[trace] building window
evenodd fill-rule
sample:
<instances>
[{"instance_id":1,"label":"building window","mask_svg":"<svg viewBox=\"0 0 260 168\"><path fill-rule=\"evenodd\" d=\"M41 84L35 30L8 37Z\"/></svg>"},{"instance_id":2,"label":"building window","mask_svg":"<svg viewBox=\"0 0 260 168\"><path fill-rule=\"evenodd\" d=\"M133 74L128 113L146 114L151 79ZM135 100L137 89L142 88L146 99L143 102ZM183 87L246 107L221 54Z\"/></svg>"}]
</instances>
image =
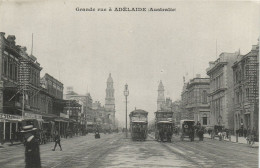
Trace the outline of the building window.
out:
<instances>
[{"instance_id":1,"label":"building window","mask_svg":"<svg viewBox=\"0 0 260 168\"><path fill-rule=\"evenodd\" d=\"M236 92L236 103L239 103L239 92Z\"/></svg>"},{"instance_id":2,"label":"building window","mask_svg":"<svg viewBox=\"0 0 260 168\"><path fill-rule=\"evenodd\" d=\"M220 77L220 87L222 88L224 86L223 83L223 74L221 74Z\"/></svg>"},{"instance_id":3,"label":"building window","mask_svg":"<svg viewBox=\"0 0 260 168\"><path fill-rule=\"evenodd\" d=\"M17 80L18 76L17 78L18 73L17 68L17 64L15 64L14 71L14 80L17 81Z\"/></svg>"},{"instance_id":4,"label":"building window","mask_svg":"<svg viewBox=\"0 0 260 168\"><path fill-rule=\"evenodd\" d=\"M4 75L7 76L7 70L8 62L6 58L4 58Z\"/></svg>"},{"instance_id":5,"label":"building window","mask_svg":"<svg viewBox=\"0 0 260 168\"><path fill-rule=\"evenodd\" d=\"M202 103L205 104L207 103L207 91L205 90L203 90L203 99Z\"/></svg>"},{"instance_id":6,"label":"building window","mask_svg":"<svg viewBox=\"0 0 260 168\"><path fill-rule=\"evenodd\" d=\"M246 88L246 97L249 101L249 88Z\"/></svg>"},{"instance_id":7,"label":"building window","mask_svg":"<svg viewBox=\"0 0 260 168\"><path fill-rule=\"evenodd\" d=\"M207 115L205 114L203 114L203 119L202 117L203 122L202 123L203 125L207 125Z\"/></svg>"},{"instance_id":8,"label":"building window","mask_svg":"<svg viewBox=\"0 0 260 168\"><path fill-rule=\"evenodd\" d=\"M13 79L13 63L11 61L9 68L9 75L10 79Z\"/></svg>"}]
</instances>

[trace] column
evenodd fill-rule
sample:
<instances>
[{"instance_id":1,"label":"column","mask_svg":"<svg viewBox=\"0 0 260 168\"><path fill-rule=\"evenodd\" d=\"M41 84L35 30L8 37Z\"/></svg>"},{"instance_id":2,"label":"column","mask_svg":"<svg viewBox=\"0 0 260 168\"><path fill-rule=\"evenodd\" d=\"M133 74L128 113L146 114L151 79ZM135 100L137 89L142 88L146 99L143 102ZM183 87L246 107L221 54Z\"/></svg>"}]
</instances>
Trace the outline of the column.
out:
<instances>
[{"instance_id":1,"label":"column","mask_svg":"<svg viewBox=\"0 0 260 168\"><path fill-rule=\"evenodd\" d=\"M4 118L4 132L3 130L4 142L6 138L5 136L5 132L6 124L5 126L6 122Z\"/></svg>"},{"instance_id":2,"label":"column","mask_svg":"<svg viewBox=\"0 0 260 168\"><path fill-rule=\"evenodd\" d=\"M12 122L10 122L10 141L12 138Z\"/></svg>"}]
</instances>

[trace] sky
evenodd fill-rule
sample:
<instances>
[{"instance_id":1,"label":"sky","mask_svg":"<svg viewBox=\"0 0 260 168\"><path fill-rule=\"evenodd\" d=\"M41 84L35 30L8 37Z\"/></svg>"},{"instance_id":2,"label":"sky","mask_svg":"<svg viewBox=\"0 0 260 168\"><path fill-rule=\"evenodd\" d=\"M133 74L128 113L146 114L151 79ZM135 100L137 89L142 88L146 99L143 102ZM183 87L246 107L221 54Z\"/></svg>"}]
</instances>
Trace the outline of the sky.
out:
<instances>
[{"instance_id":1,"label":"sky","mask_svg":"<svg viewBox=\"0 0 260 168\"><path fill-rule=\"evenodd\" d=\"M149 119L152 119L157 108L157 88L161 79L165 88L165 97L170 97L173 101L181 99L181 93L183 85L183 76L187 82L198 74L205 78L209 61L215 61L221 52L235 52L240 50L240 54L247 54L251 49L252 45L256 44L260 34L260 1L184 1L155 1L151 0L141 1L64 1L41 1L1 1L0 6L0 31L10 35L16 35L16 45L26 46L30 54L31 50L33 32L33 53L43 68L41 76L47 73L64 83L64 94L67 86L72 86L75 92L82 94L90 93L94 101L100 101L103 105L105 101L106 82L110 72L114 82L116 109L116 116L120 124L125 124L125 98L123 94L124 86L127 82L129 88L128 105L128 113L136 108L145 110L149 112ZM168 8L175 8L175 12L138 12L94 11L82 12L76 11L76 7L83 8L113 8L117 7Z\"/></svg>"}]
</instances>

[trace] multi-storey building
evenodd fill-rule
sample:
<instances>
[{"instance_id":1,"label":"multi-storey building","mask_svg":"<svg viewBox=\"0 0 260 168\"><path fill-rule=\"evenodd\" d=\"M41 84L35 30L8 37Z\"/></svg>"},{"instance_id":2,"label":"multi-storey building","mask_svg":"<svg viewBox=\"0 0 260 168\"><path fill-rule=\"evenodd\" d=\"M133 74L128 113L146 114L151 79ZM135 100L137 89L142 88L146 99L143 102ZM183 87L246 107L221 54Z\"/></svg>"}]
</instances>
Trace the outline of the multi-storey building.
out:
<instances>
[{"instance_id":1,"label":"multi-storey building","mask_svg":"<svg viewBox=\"0 0 260 168\"><path fill-rule=\"evenodd\" d=\"M219 57L216 61L212 62L209 62L209 68L207 68L207 75L210 76L210 89L209 93L210 109L210 121L211 125L221 125L228 129L233 130L234 126L233 120L234 116L233 109L233 72L232 67L237 57L238 53L221 53Z\"/></svg>"},{"instance_id":2,"label":"multi-storey building","mask_svg":"<svg viewBox=\"0 0 260 168\"><path fill-rule=\"evenodd\" d=\"M165 105L164 110L168 111L172 111L172 99L169 97L167 97L165 101Z\"/></svg>"},{"instance_id":3,"label":"multi-storey building","mask_svg":"<svg viewBox=\"0 0 260 168\"><path fill-rule=\"evenodd\" d=\"M60 113L63 113L64 102L63 99L63 84L59 81L50 75L49 74L45 74L44 77L41 78L40 83L41 81L40 100L40 108L43 113L50 114L55 114L56 116L60 116Z\"/></svg>"},{"instance_id":4,"label":"multi-storey building","mask_svg":"<svg viewBox=\"0 0 260 168\"><path fill-rule=\"evenodd\" d=\"M23 89L26 96L25 103L25 109L26 111L24 115L26 116L27 114L30 115L36 113L40 113L39 105L40 103L40 95L38 94L41 89L40 78L40 72L42 69L37 61L36 57L32 55L28 55L25 47L21 47L21 53L22 57L20 62L21 62L19 70L19 82L20 88L22 91Z\"/></svg>"},{"instance_id":5,"label":"multi-storey building","mask_svg":"<svg viewBox=\"0 0 260 168\"><path fill-rule=\"evenodd\" d=\"M77 122L78 123L80 123L81 119L81 108L82 106L76 101L78 100L65 100L66 106L64 108L64 114L70 115L69 116L69 118Z\"/></svg>"},{"instance_id":6,"label":"multi-storey building","mask_svg":"<svg viewBox=\"0 0 260 168\"><path fill-rule=\"evenodd\" d=\"M176 125L179 125L180 124L181 116L181 101L174 101L172 104L172 110L174 113L174 120Z\"/></svg>"},{"instance_id":7,"label":"multi-storey building","mask_svg":"<svg viewBox=\"0 0 260 168\"><path fill-rule=\"evenodd\" d=\"M4 37L5 33L0 33L0 65L1 63L0 74L1 87L0 94L0 113L10 114L15 115L20 115L21 117L21 111L17 109L21 108L21 104L19 101L19 94L16 93L20 90L18 90L19 82L19 74L18 76L19 70L20 60L22 57L20 53L20 49L21 47L16 45L15 42L15 36L11 35L10 35L6 38Z\"/></svg>"},{"instance_id":8,"label":"multi-storey building","mask_svg":"<svg viewBox=\"0 0 260 168\"><path fill-rule=\"evenodd\" d=\"M257 45L253 45L251 50L248 54L244 55L239 55L237 60L232 67L233 69L234 91L234 128L235 130L242 129L247 129L254 130L258 133L258 116L259 110L258 112L259 98L259 87L258 83L259 79L259 44Z\"/></svg>"},{"instance_id":9,"label":"multi-storey building","mask_svg":"<svg viewBox=\"0 0 260 168\"><path fill-rule=\"evenodd\" d=\"M41 83L44 84L45 88L46 88L48 93L52 95L54 97L58 99L63 99L63 83L62 83L47 73L41 78Z\"/></svg>"},{"instance_id":10,"label":"multi-storey building","mask_svg":"<svg viewBox=\"0 0 260 168\"><path fill-rule=\"evenodd\" d=\"M184 90L182 94L183 106L183 110L181 118L184 119L190 119L195 120L196 124L198 122L202 124L203 126L207 126L209 125L209 121L210 109L208 100L209 84L210 83L209 78L201 78L200 75L197 75L196 78L191 79L185 86Z\"/></svg>"},{"instance_id":11,"label":"multi-storey building","mask_svg":"<svg viewBox=\"0 0 260 168\"><path fill-rule=\"evenodd\" d=\"M193 115L192 111L188 111L186 108L187 104L188 106L189 100L189 96L188 98L189 94L188 89L187 90L188 83L184 83L184 84L181 95L181 103L180 108L181 114L180 116L181 120L188 119L193 120L194 118L194 113Z\"/></svg>"},{"instance_id":12,"label":"multi-storey building","mask_svg":"<svg viewBox=\"0 0 260 168\"><path fill-rule=\"evenodd\" d=\"M209 78L201 78L200 75L197 75L197 77L190 80L186 88L187 88L188 94L188 103L185 109L189 111L189 113L193 114L194 119L196 123L198 122L205 126L208 126L209 124L210 107L209 104L208 100L209 86L210 81Z\"/></svg>"},{"instance_id":13,"label":"multi-storey building","mask_svg":"<svg viewBox=\"0 0 260 168\"><path fill-rule=\"evenodd\" d=\"M5 33L1 32L0 35L0 66L1 64L0 73L0 143L1 143L12 138L12 134L18 129L18 120L22 118L22 114L21 109L22 107L20 99L20 92L18 87L19 85L19 70L20 60L22 57L20 51L20 46L16 45L15 36L10 35L5 39Z\"/></svg>"},{"instance_id":14,"label":"multi-storey building","mask_svg":"<svg viewBox=\"0 0 260 168\"><path fill-rule=\"evenodd\" d=\"M78 121L82 126L83 127L87 127L87 122L93 122L95 117L95 114L93 113L92 106L92 99L89 93L88 93L85 95L80 95L74 92L72 87L68 87L67 90L67 94L66 92L65 98L68 100L74 100L79 104L81 105L81 112L80 110L78 115L79 117Z\"/></svg>"},{"instance_id":15,"label":"multi-storey building","mask_svg":"<svg viewBox=\"0 0 260 168\"><path fill-rule=\"evenodd\" d=\"M95 101L92 105L92 109L95 110L97 120L98 118L103 122L101 123L105 123L105 114L106 116L105 111L105 107L101 105L102 104L98 101Z\"/></svg>"}]
</instances>

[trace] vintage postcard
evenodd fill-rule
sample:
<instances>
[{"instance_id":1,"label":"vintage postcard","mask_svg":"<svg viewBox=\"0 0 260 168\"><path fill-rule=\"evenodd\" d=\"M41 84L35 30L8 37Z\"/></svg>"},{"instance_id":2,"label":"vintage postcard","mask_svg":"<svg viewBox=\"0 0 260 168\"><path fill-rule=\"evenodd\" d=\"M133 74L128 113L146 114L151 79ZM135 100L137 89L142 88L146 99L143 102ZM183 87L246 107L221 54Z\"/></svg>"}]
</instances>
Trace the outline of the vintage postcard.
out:
<instances>
[{"instance_id":1,"label":"vintage postcard","mask_svg":"<svg viewBox=\"0 0 260 168\"><path fill-rule=\"evenodd\" d=\"M182 168L188 167L197 168L209 167L220 168L257 168L259 155L259 53L260 17L260 1L239 0L235 1L199 0L192 1L156 0L130 0L126 1L110 0L0 0L0 168L68 168Z\"/></svg>"}]
</instances>

